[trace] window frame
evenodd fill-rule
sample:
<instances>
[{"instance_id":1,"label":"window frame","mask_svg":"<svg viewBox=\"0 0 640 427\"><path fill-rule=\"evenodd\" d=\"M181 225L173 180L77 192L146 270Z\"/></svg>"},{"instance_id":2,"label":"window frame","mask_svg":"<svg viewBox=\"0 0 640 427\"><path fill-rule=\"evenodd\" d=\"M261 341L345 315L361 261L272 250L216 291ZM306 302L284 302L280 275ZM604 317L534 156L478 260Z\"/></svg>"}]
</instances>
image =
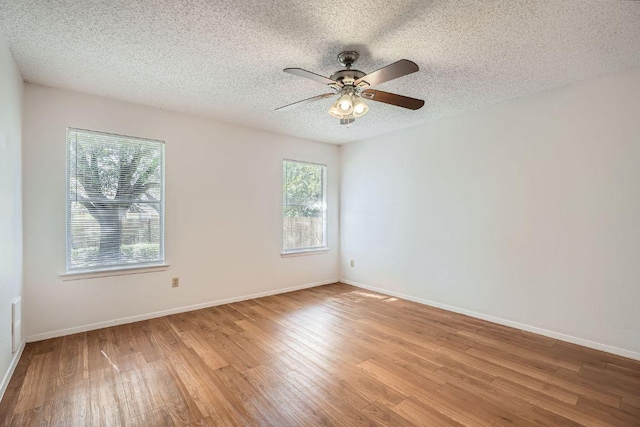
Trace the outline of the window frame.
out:
<instances>
[{"instance_id":1,"label":"window frame","mask_svg":"<svg viewBox=\"0 0 640 427\"><path fill-rule=\"evenodd\" d=\"M67 127L65 134L66 172L65 191L65 273L61 276L74 276L101 277L112 274L131 274L145 270L153 271L159 268L167 267L165 255L165 193L166 171L165 165L166 153L166 146L165 141L107 132L71 127ZM71 268L71 243L69 238L71 223L71 207L72 201L70 195L70 161L69 138L71 132L81 132L110 137L130 139L161 144L161 170L159 228L159 259L154 261L101 266L95 266L87 268Z\"/></svg>"},{"instance_id":2,"label":"window frame","mask_svg":"<svg viewBox=\"0 0 640 427\"><path fill-rule=\"evenodd\" d=\"M328 227L328 217L327 213L328 209L327 198L327 184L328 166L323 163L314 162L299 160L288 158L283 158L281 174L282 178L281 189L282 200L281 207L281 224L282 228L281 239L281 256L311 255L317 253L325 253L329 250ZM322 217L323 221L323 243L321 246L290 249L284 249L285 240L284 236L285 202L285 178L284 169L286 162L290 162L310 165L322 167L322 201L323 213Z\"/></svg>"}]
</instances>

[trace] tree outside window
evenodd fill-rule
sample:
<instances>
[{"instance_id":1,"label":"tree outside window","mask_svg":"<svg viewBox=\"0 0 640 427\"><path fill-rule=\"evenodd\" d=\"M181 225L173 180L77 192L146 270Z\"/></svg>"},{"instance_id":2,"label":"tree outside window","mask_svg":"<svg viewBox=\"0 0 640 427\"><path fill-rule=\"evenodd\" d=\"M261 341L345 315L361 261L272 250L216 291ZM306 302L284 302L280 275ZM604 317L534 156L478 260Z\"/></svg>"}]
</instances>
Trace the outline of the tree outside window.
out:
<instances>
[{"instance_id":1,"label":"tree outside window","mask_svg":"<svg viewBox=\"0 0 640 427\"><path fill-rule=\"evenodd\" d=\"M67 137L68 155L67 248L67 270L92 270L122 266L157 264L164 262L163 239L163 206L164 146L163 142L74 129L69 129Z\"/></svg>"}]
</instances>

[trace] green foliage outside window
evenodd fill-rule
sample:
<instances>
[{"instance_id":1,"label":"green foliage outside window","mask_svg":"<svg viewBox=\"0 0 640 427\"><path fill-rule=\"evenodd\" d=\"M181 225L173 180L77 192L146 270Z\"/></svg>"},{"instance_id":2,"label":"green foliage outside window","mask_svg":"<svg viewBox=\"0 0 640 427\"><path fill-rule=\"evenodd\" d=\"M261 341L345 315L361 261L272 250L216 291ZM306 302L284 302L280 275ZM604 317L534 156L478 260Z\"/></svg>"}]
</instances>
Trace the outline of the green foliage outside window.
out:
<instances>
[{"instance_id":1,"label":"green foliage outside window","mask_svg":"<svg viewBox=\"0 0 640 427\"><path fill-rule=\"evenodd\" d=\"M284 217L313 217L318 218L322 216L323 210L323 166L319 165L297 162L293 162L287 161L283 169L284 177L283 181L285 186L284 190L285 206Z\"/></svg>"}]
</instances>

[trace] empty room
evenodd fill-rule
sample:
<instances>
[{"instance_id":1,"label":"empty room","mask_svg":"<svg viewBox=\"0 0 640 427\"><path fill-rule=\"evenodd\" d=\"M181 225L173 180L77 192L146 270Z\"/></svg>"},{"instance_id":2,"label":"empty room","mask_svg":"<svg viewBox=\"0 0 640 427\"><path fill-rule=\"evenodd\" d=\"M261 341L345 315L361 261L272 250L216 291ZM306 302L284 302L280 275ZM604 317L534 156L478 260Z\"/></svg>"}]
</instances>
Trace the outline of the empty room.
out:
<instances>
[{"instance_id":1,"label":"empty room","mask_svg":"<svg viewBox=\"0 0 640 427\"><path fill-rule=\"evenodd\" d=\"M0 426L640 426L640 0L431 0L338 2L229 0L0 0Z\"/></svg>"}]
</instances>

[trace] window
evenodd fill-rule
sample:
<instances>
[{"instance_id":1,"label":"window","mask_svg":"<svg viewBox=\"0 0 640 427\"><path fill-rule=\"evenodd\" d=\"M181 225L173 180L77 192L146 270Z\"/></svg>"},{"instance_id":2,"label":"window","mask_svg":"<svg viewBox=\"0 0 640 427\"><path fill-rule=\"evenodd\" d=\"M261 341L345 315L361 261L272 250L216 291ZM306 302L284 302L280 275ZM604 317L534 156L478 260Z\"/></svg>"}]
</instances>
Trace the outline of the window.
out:
<instances>
[{"instance_id":1,"label":"window","mask_svg":"<svg viewBox=\"0 0 640 427\"><path fill-rule=\"evenodd\" d=\"M75 129L67 129L68 164L67 169L67 248L66 259L67 272L77 272L115 269L128 267L164 264L164 223L163 219L164 167L164 142Z\"/></svg>"},{"instance_id":2,"label":"window","mask_svg":"<svg viewBox=\"0 0 640 427\"><path fill-rule=\"evenodd\" d=\"M289 160L284 160L283 165L283 253L289 253L310 251L326 249L326 199L325 194L326 166L322 165Z\"/></svg>"}]
</instances>

